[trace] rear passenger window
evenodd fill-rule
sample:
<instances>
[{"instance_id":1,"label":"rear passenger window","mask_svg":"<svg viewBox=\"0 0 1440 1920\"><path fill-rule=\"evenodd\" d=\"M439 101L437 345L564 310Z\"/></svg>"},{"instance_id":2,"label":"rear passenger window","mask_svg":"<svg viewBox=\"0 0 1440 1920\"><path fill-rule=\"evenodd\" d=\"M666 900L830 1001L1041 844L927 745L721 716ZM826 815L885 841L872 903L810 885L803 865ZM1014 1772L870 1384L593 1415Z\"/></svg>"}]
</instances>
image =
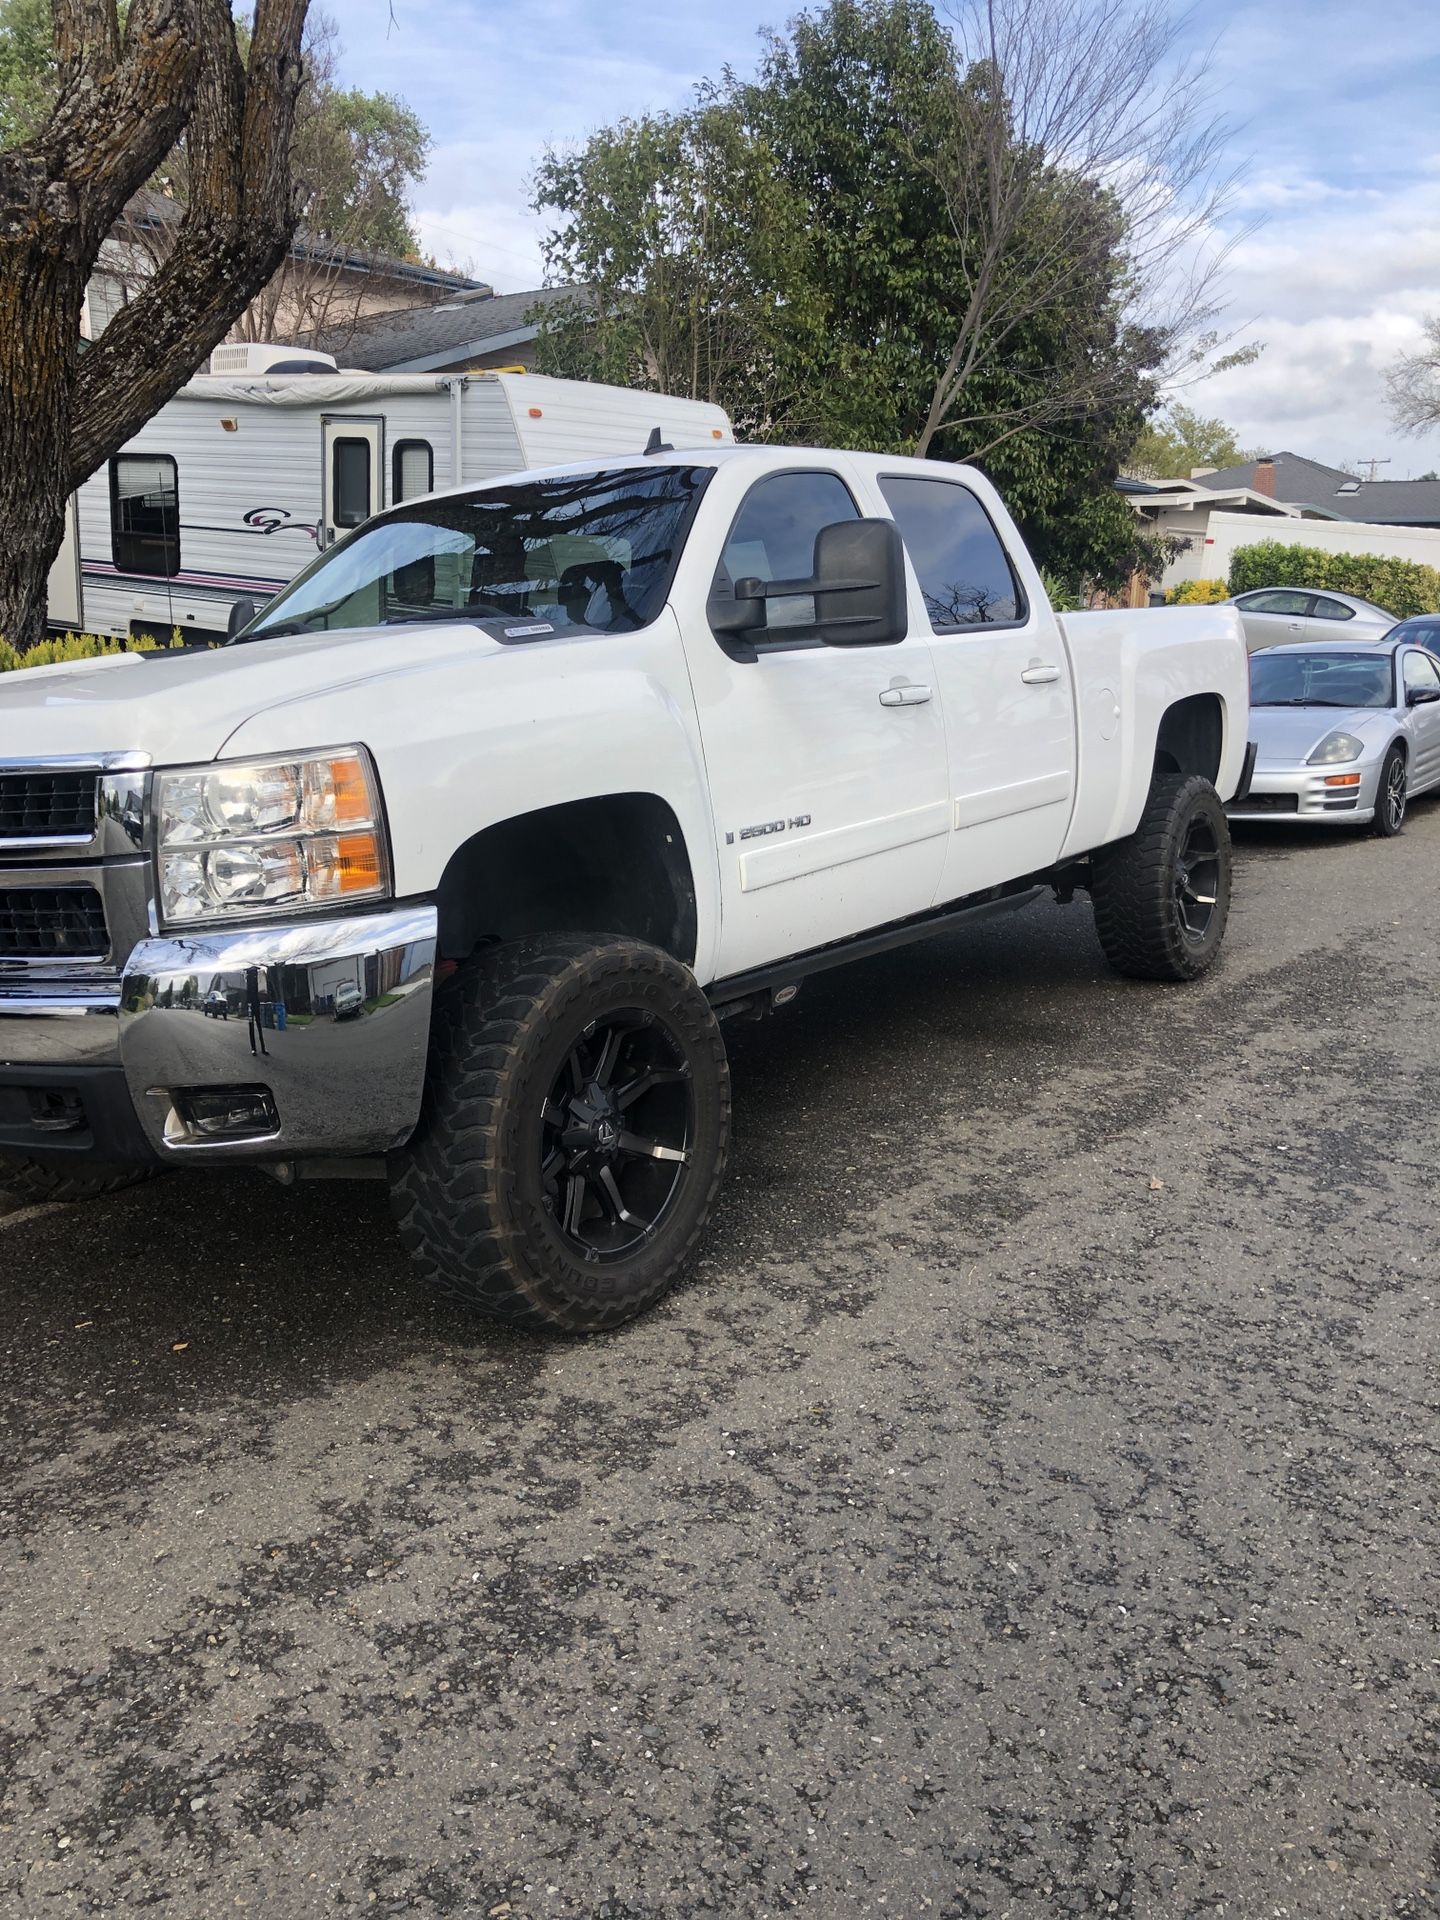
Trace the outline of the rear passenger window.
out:
<instances>
[{"instance_id":1,"label":"rear passenger window","mask_svg":"<svg viewBox=\"0 0 1440 1920\"><path fill-rule=\"evenodd\" d=\"M966 487L952 482L909 476L883 476L880 487L898 525L921 588L932 629L939 631L994 624L1015 624L1025 617L1025 601L1001 540L983 505Z\"/></svg>"},{"instance_id":2,"label":"rear passenger window","mask_svg":"<svg viewBox=\"0 0 1440 1920\"><path fill-rule=\"evenodd\" d=\"M732 583L741 578L754 577L766 582L813 577L815 540L822 527L859 517L852 495L837 474L821 471L799 471L774 475L757 482L746 497L735 520L722 555L722 565ZM760 646L779 629L813 627L815 617L813 595L787 595L766 601L766 628L753 637Z\"/></svg>"},{"instance_id":3,"label":"rear passenger window","mask_svg":"<svg viewBox=\"0 0 1440 1920\"><path fill-rule=\"evenodd\" d=\"M1355 617L1354 610L1343 603L1321 596L1316 596L1311 611L1313 617L1339 621L1349 620Z\"/></svg>"}]
</instances>

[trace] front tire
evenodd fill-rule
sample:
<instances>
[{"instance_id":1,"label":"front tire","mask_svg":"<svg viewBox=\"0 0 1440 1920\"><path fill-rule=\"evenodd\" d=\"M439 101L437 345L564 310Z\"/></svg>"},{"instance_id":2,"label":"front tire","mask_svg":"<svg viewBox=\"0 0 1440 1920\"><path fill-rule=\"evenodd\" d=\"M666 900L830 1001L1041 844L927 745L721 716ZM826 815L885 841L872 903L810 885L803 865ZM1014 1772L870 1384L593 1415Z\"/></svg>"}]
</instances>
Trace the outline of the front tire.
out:
<instances>
[{"instance_id":1,"label":"front tire","mask_svg":"<svg viewBox=\"0 0 1440 1920\"><path fill-rule=\"evenodd\" d=\"M659 949L634 939L545 935L482 952L437 995L425 1098L417 1133L392 1166L392 1200L402 1242L436 1285L495 1318L532 1327L586 1334L618 1325L656 1302L689 1267L720 1184L728 1143L730 1104L728 1065L716 1015L689 970Z\"/></svg>"},{"instance_id":2,"label":"front tire","mask_svg":"<svg viewBox=\"0 0 1440 1920\"><path fill-rule=\"evenodd\" d=\"M1224 810L1213 784L1200 775L1157 775L1137 831L1126 839L1103 848L1092 857L1091 887L1097 932L1110 966L1127 977L1172 981L1194 980L1213 963L1223 938L1232 889L1232 849Z\"/></svg>"},{"instance_id":3,"label":"front tire","mask_svg":"<svg viewBox=\"0 0 1440 1920\"><path fill-rule=\"evenodd\" d=\"M91 1170L69 1171L42 1165L23 1156L0 1154L0 1192L8 1192L34 1204L46 1202L76 1202L100 1197L120 1191L151 1177L152 1170L144 1167L98 1167Z\"/></svg>"},{"instance_id":4,"label":"front tire","mask_svg":"<svg viewBox=\"0 0 1440 1920\"><path fill-rule=\"evenodd\" d=\"M1380 773L1371 830L1377 837L1395 837L1402 831L1408 802L1408 766L1404 750L1397 744L1392 744L1385 757Z\"/></svg>"}]
</instances>

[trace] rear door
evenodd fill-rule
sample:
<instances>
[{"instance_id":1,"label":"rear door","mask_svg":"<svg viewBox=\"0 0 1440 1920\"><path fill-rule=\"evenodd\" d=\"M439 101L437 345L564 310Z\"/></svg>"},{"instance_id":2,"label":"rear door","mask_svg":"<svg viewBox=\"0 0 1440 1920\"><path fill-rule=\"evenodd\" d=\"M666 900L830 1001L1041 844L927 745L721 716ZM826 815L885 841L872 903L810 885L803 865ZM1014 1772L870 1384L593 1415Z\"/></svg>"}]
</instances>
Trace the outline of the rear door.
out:
<instances>
[{"instance_id":1,"label":"rear door","mask_svg":"<svg viewBox=\"0 0 1440 1920\"><path fill-rule=\"evenodd\" d=\"M1047 867L1059 857L1072 813L1076 764L1074 696L1068 655L1051 608L1028 603L999 533L978 495L958 479L881 473L878 486L901 531L922 601L946 723L953 822L938 897L945 902Z\"/></svg>"},{"instance_id":2,"label":"rear door","mask_svg":"<svg viewBox=\"0 0 1440 1920\"><path fill-rule=\"evenodd\" d=\"M325 549L380 510L383 503L384 465L384 416L322 415L322 518L320 544Z\"/></svg>"},{"instance_id":3,"label":"rear door","mask_svg":"<svg viewBox=\"0 0 1440 1920\"><path fill-rule=\"evenodd\" d=\"M1356 618L1355 609L1332 596L1316 593L1311 598L1311 606L1306 621L1306 638L1312 641L1325 642L1352 640L1356 637L1353 624Z\"/></svg>"}]
</instances>

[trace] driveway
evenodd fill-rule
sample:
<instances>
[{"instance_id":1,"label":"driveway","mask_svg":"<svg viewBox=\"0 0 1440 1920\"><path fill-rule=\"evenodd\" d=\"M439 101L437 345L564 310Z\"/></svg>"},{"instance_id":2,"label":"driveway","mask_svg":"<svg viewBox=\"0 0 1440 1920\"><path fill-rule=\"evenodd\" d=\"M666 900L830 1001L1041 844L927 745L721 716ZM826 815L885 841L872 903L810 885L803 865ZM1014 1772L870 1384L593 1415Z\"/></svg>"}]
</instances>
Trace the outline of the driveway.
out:
<instances>
[{"instance_id":1,"label":"driveway","mask_svg":"<svg viewBox=\"0 0 1440 1920\"><path fill-rule=\"evenodd\" d=\"M1437 1116L1440 806L1421 803L1402 839L1247 838L1224 963L1195 990L1127 985L1105 972L1085 908L1048 908L818 979L776 1020L734 1033L738 1133L733 1176L699 1276L636 1327L587 1345L490 1331L421 1292L391 1241L379 1187L179 1177L84 1209L23 1211L0 1222L0 1910L3 1914L653 1916L1065 1916L1417 1916L1437 1913Z\"/></svg>"}]
</instances>

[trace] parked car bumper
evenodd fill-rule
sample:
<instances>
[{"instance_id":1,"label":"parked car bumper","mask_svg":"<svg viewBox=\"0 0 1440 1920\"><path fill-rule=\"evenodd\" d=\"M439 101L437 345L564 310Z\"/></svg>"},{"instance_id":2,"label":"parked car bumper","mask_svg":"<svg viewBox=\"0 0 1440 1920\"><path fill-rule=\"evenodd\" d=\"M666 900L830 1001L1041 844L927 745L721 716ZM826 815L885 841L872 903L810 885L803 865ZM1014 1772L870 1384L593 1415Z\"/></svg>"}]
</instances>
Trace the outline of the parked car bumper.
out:
<instances>
[{"instance_id":1,"label":"parked car bumper","mask_svg":"<svg viewBox=\"0 0 1440 1920\"><path fill-rule=\"evenodd\" d=\"M375 912L143 940L133 949L120 976L38 980L0 973L0 1148L46 1161L261 1163L301 1158L378 1155L408 1138L418 1119L429 1033L437 922L434 903L422 900ZM364 1008L342 1023L323 1018L339 981L349 979L365 992ZM226 1021L207 1018L204 1002L222 992L234 1010Z\"/></svg>"},{"instance_id":2,"label":"parked car bumper","mask_svg":"<svg viewBox=\"0 0 1440 1920\"><path fill-rule=\"evenodd\" d=\"M1298 822L1306 824L1337 825L1366 823L1373 819L1380 771L1379 760L1337 765L1257 768L1245 797L1229 804L1226 809L1229 820L1245 822ZM1326 785L1327 779L1347 778L1358 774L1358 784L1347 786Z\"/></svg>"}]
</instances>

